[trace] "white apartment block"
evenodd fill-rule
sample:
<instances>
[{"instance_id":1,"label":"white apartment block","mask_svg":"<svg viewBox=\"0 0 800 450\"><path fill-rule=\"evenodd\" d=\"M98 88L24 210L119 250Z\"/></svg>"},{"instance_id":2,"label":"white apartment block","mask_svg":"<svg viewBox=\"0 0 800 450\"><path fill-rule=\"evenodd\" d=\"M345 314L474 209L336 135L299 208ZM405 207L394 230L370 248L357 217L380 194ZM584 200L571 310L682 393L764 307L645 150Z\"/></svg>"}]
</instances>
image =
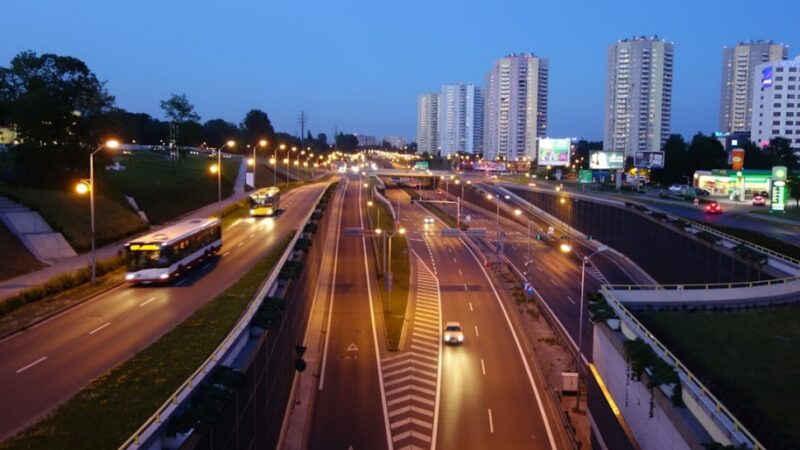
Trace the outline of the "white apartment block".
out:
<instances>
[{"instance_id":1,"label":"white apartment block","mask_svg":"<svg viewBox=\"0 0 800 450\"><path fill-rule=\"evenodd\" d=\"M623 152L627 158L638 151L657 151L661 150L670 133L674 44L657 38L635 37L631 39L625 39L609 46L607 53L607 74L604 131L604 150Z\"/></svg>"},{"instance_id":2,"label":"white apartment block","mask_svg":"<svg viewBox=\"0 0 800 450\"><path fill-rule=\"evenodd\" d=\"M470 84L452 84L443 85L439 97L439 144L442 156L453 154L457 152L466 152L471 154L482 151L483 137L483 97L480 87Z\"/></svg>"},{"instance_id":3,"label":"white apartment block","mask_svg":"<svg viewBox=\"0 0 800 450\"><path fill-rule=\"evenodd\" d=\"M383 136L383 141L387 142L393 147L397 149L402 149L406 145L406 141L405 137L401 136L393 135Z\"/></svg>"},{"instance_id":4,"label":"white apartment block","mask_svg":"<svg viewBox=\"0 0 800 450\"><path fill-rule=\"evenodd\" d=\"M498 60L487 74L484 95L485 99L484 114L484 158L489 159L500 158L514 160L524 157L532 160L536 157L538 138L547 136L547 111L549 68L548 60L529 54L514 54Z\"/></svg>"},{"instance_id":5,"label":"white apartment block","mask_svg":"<svg viewBox=\"0 0 800 450\"><path fill-rule=\"evenodd\" d=\"M767 62L784 60L788 59L788 46L781 44L776 44L771 41L753 41L739 43L733 47L723 48L722 72L719 121L719 131L731 133L736 132L749 132L751 128L752 101L754 81L759 75L754 68L759 64Z\"/></svg>"},{"instance_id":6,"label":"white apartment block","mask_svg":"<svg viewBox=\"0 0 800 450\"><path fill-rule=\"evenodd\" d=\"M418 96L418 112L417 135L417 152L421 154L426 152L432 155L439 151L438 134L439 109L438 105L439 101L438 94L434 93L429 93Z\"/></svg>"},{"instance_id":7,"label":"white apartment block","mask_svg":"<svg viewBox=\"0 0 800 450\"><path fill-rule=\"evenodd\" d=\"M755 67L752 90L753 94L751 140L758 145L767 145L770 139L777 137L783 137L790 140L792 148L800 148L800 57L793 60L768 62L760 64Z\"/></svg>"}]
</instances>

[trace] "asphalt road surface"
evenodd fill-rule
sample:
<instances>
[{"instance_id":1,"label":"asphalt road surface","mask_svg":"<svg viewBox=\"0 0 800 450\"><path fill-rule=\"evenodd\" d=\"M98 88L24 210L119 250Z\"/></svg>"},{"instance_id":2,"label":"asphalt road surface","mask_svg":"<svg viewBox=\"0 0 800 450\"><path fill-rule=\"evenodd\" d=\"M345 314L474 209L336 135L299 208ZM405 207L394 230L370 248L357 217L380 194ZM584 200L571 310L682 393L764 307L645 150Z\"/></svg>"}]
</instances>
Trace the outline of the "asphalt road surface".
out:
<instances>
[{"instance_id":1,"label":"asphalt road surface","mask_svg":"<svg viewBox=\"0 0 800 450\"><path fill-rule=\"evenodd\" d=\"M318 184L298 188L285 194L282 199L283 213L274 218L244 219L223 230L223 246L217 257L204 263L170 285L147 287L123 285L30 329L0 341L0 439L6 439L73 395L91 380L134 355L186 319L197 309L235 282L254 264L282 242L289 232L302 226L302 220L326 185Z\"/></svg>"},{"instance_id":2,"label":"asphalt road surface","mask_svg":"<svg viewBox=\"0 0 800 450\"><path fill-rule=\"evenodd\" d=\"M369 266L367 255L372 255L372 248L366 247L365 238L344 236L341 232L334 261L334 286L327 314L328 319L322 366L308 441L310 449L389 449L388 429L384 403L384 397L378 363L378 341L376 336L374 311L372 306L374 286L370 285L375 269ZM356 227L365 228L361 182L354 178L342 183L346 185L341 214L341 229ZM385 340L381 332L380 345L385 347Z\"/></svg>"},{"instance_id":3,"label":"asphalt road surface","mask_svg":"<svg viewBox=\"0 0 800 450\"><path fill-rule=\"evenodd\" d=\"M551 427L556 425L546 424L554 415L547 412L540 381L536 381L512 328L508 316L480 264L458 237L440 237L441 223L429 225L423 223L424 217L430 215L419 206L406 204L402 207L401 220L408 232L410 246L435 273L440 286L442 322L459 321L464 329L465 340L462 345L444 347L442 354L441 391L436 448L478 449L495 448L544 449L557 448ZM390 199L407 198L403 192L389 190Z\"/></svg>"}]
</instances>

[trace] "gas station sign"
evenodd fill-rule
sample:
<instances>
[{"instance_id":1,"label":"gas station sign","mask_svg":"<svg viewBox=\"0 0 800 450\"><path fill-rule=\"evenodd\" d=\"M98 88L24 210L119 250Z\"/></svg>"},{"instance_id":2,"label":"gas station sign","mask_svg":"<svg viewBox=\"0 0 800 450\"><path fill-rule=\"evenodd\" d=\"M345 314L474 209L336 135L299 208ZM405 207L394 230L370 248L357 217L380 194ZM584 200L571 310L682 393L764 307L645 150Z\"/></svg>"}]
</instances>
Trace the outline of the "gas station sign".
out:
<instances>
[{"instance_id":1,"label":"gas station sign","mask_svg":"<svg viewBox=\"0 0 800 450\"><path fill-rule=\"evenodd\" d=\"M785 211L786 195L786 190L787 168L783 166L777 166L772 168L772 182L770 192L770 211Z\"/></svg>"}]
</instances>

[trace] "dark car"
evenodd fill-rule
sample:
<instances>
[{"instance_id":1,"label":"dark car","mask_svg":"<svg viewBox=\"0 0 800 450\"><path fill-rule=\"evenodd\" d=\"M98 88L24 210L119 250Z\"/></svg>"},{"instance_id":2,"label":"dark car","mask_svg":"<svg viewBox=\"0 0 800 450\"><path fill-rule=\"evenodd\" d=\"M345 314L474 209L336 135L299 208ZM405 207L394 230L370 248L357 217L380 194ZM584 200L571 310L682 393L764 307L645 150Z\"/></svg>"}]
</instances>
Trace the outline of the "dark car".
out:
<instances>
[{"instance_id":1,"label":"dark car","mask_svg":"<svg viewBox=\"0 0 800 450\"><path fill-rule=\"evenodd\" d=\"M710 194L711 193L707 190L700 188L694 188L694 189L696 196L709 196Z\"/></svg>"},{"instance_id":2,"label":"dark car","mask_svg":"<svg viewBox=\"0 0 800 450\"><path fill-rule=\"evenodd\" d=\"M720 204L715 202L714 203L710 203L706 205L706 213L709 214L721 214L722 212L722 208Z\"/></svg>"}]
</instances>

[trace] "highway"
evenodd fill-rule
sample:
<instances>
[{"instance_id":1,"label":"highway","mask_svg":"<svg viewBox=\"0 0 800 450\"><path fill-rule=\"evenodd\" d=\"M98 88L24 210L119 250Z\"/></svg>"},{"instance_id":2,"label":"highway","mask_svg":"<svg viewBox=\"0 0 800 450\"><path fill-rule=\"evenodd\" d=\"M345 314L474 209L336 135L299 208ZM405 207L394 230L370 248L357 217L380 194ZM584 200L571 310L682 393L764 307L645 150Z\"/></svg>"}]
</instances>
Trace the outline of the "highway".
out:
<instances>
[{"instance_id":1,"label":"highway","mask_svg":"<svg viewBox=\"0 0 800 450\"><path fill-rule=\"evenodd\" d=\"M373 309L374 267L370 267L372 251L367 245L363 237L349 237L340 232L334 260L334 281L329 303L322 365L308 440L310 449L389 449L388 427L379 364L380 348L385 348L385 334L376 332L376 317ZM344 200L342 204L340 230L355 227L365 228L361 182L355 179L344 182Z\"/></svg>"},{"instance_id":2,"label":"highway","mask_svg":"<svg viewBox=\"0 0 800 450\"><path fill-rule=\"evenodd\" d=\"M548 423L556 414L547 412L550 406L541 391L543 384L533 375L508 315L481 265L460 239L453 237L440 237L441 224L423 225L423 218L429 214L418 205L409 205L406 193L396 190L387 190L390 200L401 202L401 223L407 229L410 247L434 273L438 280L440 296L441 322L459 321L464 329L465 341L461 346L446 346L442 348L439 408L436 448L476 449L495 448L543 449L558 448L552 428L557 425Z\"/></svg>"},{"instance_id":3,"label":"highway","mask_svg":"<svg viewBox=\"0 0 800 450\"><path fill-rule=\"evenodd\" d=\"M235 282L255 263L282 242L289 232L302 226L302 220L326 185L316 184L298 188L283 195L281 206L283 213L274 218L238 220L223 231L223 246L217 257L196 268L171 285L149 287L124 285L107 292L38 325L0 341L0 410L4 411L0 419L0 440L8 438L70 397L96 377L129 358L186 319L197 309Z\"/></svg>"}]
</instances>

